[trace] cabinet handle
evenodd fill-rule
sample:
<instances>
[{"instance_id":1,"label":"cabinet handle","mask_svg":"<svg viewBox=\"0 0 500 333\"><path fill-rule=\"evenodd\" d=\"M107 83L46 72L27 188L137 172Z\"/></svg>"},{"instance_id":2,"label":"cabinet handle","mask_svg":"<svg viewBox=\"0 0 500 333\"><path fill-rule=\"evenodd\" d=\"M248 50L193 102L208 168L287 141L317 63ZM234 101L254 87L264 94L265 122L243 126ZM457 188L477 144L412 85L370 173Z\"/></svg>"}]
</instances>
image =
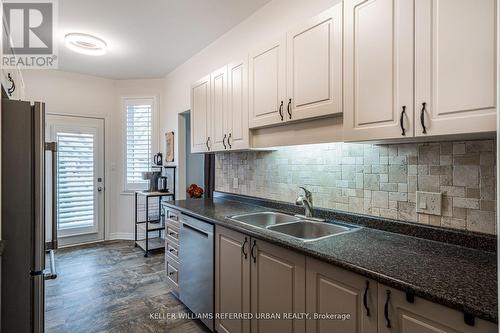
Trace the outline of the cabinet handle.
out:
<instances>
[{"instance_id":1,"label":"cabinet handle","mask_svg":"<svg viewBox=\"0 0 500 333\"><path fill-rule=\"evenodd\" d=\"M256 257L254 253L254 250L256 246L256 242L254 239L253 244L251 250L251 255L253 259L253 262L256 263Z\"/></svg>"},{"instance_id":2,"label":"cabinet handle","mask_svg":"<svg viewBox=\"0 0 500 333\"><path fill-rule=\"evenodd\" d=\"M363 304L365 308L367 317L370 317L370 310L367 303L367 299L369 287L369 281L366 281L366 285L363 297Z\"/></svg>"},{"instance_id":3,"label":"cabinet handle","mask_svg":"<svg viewBox=\"0 0 500 333\"><path fill-rule=\"evenodd\" d=\"M226 144L225 142L226 138L227 135L225 134L224 133L223 142L224 149L227 149Z\"/></svg>"},{"instance_id":4,"label":"cabinet handle","mask_svg":"<svg viewBox=\"0 0 500 333\"><path fill-rule=\"evenodd\" d=\"M391 322L389 318L389 304L391 291L389 290L387 290L387 296L386 301L384 307L384 314L386 322L386 326L387 328L391 328Z\"/></svg>"},{"instance_id":5,"label":"cabinet handle","mask_svg":"<svg viewBox=\"0 0 500 333\"><path fill-rule=\"evenodd\" d=\"M400 125L402 132L402 136L406 136L404 125L404 118L406 111L406 106L402 106L402 110L400 118Z\"/></svg>"},{"instance_id":6,"label":"cabinet handle","mask_svg":"<svg viewBox=\"0 0 500 333\"><path fill-rule=\"evenodd\" d=\"M15 90L16 88L14 80L12 78L11 73L8 73L8 79L11 83L11 87L9 88L8 89L8 95L11 96L12 96L12 94Z\"/></svg>"},{"instance_id":7,"label":"cabinet handle","mask_svg":"<svg viewBox=\"0 0 500 333\"><path fill-rule=\"evenodd\" d=\"M283 101L281 101L281 103L279 107L279 115L281 119L282 122L284 120L283 115Z\"/></svg>"},{"instance_id":8,"label":"cabinet handle","mask_svg":"<svg viewBox=\"0 0 500 333\"><path fill-rule=\"evenodd\" d=\"M243 243L241 248L242 254L243 254L245 259L247 259L247 255L248 255L245 250L245 246L248 242L248 240L246 236L244 242L245 243Z\"/></svg>"},{"instance_id":9,"label":"cabinet handle","mask_svg":"<svg viewBox=\"0 0 500 333\"><path fill-rule=\"evenodd\" d=\"M423 134L427 134L425 123L425 118L426 106L426 102L423 102L422 105L420 120L421 121L421 125L423 129Z\"/></svg>"},{"instance_id":10,"label":"cabinet handle","mask_svg":"<svg viewBox=\"0 0 500 333\"><path fill-rule=\"evenodd\" d=\"M209 147L210 137L208 137L206 141L206 146L208 151L210 151L210 145Z\"/></svg>"},{"instance_id":11,"label":"cabinet handle","mask_svg":"<svg viewBox=\"0 0 500 333\"><path fill-rule=\"evenodd\" d=\"M287 106L287 110L289 117L289 119L292 119L291 107L291 103L292 99L290 98Z\"/></svg>"},{"instance_id":12,"label":"cabinet handle","mask_svg":"<svg viewBox=\"0 0 500 333\"><path fill-rule=\"evenodd\" d=\"M230 132L227 139L227 142L230 150L232 147L230 141L232 135Z\"/></svg>"}]
</instances>

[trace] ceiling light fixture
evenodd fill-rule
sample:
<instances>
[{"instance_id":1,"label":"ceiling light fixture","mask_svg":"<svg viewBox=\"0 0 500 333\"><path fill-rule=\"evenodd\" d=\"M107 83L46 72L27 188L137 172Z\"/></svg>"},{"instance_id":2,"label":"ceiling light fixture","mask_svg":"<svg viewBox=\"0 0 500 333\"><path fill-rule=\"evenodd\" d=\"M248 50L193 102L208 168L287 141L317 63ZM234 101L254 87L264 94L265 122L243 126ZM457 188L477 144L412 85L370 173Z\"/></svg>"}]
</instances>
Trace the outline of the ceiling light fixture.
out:
<instances>
[{"instance_id":1,"label":"ceiling light fixture","mask_svg":"<svg viewBox=\"0 0 500 333\"><path fill-rule=\"evenodd\" d=\"M107 50L107 45L105 41L97 37L88 34L80 33L69 33L65 35L65 43L66 47L75 52L87 55L104 55Z\"/></svg>"}]
</instances>

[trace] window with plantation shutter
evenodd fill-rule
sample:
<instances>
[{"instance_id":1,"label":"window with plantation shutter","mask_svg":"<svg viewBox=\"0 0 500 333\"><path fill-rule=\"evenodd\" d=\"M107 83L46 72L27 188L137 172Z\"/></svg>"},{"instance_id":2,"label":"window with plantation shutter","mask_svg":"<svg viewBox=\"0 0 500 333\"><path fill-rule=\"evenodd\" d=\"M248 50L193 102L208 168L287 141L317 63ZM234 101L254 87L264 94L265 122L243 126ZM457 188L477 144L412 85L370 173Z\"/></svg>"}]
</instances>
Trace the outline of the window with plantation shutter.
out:
<instances>
[{"instance_id":1,"label":"window with plantation shutter","mask_svg":"<svg viewBox=\"0 0 500 333\"><path fill-rule=\"evenodd\" d=\"M142 173L146 171L150 171L152 160L152 148L154 109L154 100L151 98L143 98L139 99L125 99L124 102L126 117L125 125L126 129L125 167L125 190L129 191L146 189L149 181L142 179Z\"/></svg>"}]
</instances>

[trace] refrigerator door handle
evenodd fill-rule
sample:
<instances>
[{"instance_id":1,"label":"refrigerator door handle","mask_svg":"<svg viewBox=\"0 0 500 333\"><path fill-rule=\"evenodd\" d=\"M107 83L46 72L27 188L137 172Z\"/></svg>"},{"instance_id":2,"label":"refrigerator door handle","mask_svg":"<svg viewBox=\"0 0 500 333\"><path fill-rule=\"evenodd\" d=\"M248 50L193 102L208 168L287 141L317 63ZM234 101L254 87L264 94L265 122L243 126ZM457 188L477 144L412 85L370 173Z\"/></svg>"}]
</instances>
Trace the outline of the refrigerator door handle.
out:
<instances>
[{"instance_id":1,"label":"refrigerator door handle","mask_svg":"<svg viewBox=\"0 0 500 333\"><path fill-rule=\"evenodd\" d=\"M51 185L52 192L52 196L51 200L52 206L52 221L51 234L52 232L51 239L51 249L58 249L57 236L57 164L58 160L57 155L57 142L46 142L45 145L45 150L52 152L52 164L51 162L52 168L51 176L52 186Z\"/></svg>"},{"instance_id":2,"label":"refrigerator door handle","mask_svg":"<svg viewBox=\"0 0 500 333\"><path fill-rule=\"evenodd\" d=\"M52 280L57 278L57 274L55 264L54 251L52 250L49 251L50 265L50 269L47 270L47 269L43 272L44 276L44 280Z\"/></svg>"}]
</instances>

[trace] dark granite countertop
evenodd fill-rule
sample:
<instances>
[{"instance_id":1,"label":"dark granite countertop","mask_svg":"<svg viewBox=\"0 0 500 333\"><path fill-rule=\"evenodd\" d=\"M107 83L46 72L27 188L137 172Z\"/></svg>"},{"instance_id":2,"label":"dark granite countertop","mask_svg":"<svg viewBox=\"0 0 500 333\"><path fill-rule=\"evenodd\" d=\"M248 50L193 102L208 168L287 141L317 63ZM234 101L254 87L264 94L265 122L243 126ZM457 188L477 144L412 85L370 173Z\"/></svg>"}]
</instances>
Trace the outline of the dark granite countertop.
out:
<instances>
[{"instance_id":1,"label":"dark granite countertop","mask_svg":"<svg viewBox=\"0 0 500 333\"><path fill-rule=\"evenodd\" d=\"M164 205L176 208L189 215L289 248L358 273L390 286L477 317L494 322L498 322L497 309L498 305L497 290L497 259L495 253L468 248L366 227L354 232L339 235L318 241L306 243L288 236L228 219L227 216L253 212L274 210L269 208L222 198L186 200L165 202Z\"/></svg>"}]
</instances>

